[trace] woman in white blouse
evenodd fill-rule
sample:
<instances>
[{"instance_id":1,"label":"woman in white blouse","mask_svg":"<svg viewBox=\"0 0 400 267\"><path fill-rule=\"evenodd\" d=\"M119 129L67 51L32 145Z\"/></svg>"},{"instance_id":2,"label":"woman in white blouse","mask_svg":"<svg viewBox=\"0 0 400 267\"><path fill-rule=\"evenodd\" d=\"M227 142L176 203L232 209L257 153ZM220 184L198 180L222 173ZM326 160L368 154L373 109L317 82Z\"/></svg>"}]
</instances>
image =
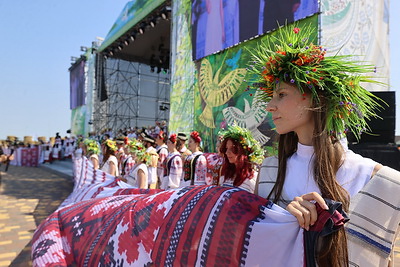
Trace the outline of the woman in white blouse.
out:
<instances>
[{"instance_id":1,"label":"woman in white blouse","mask_svg":"<svg viewBox=\"0 0 400 267\"><path fill-rule=\"evenodd\" d=\"M149 176L147 164L149 164L151 160L150 154L146 152L146 149L143 144L135 140L131 140L128 145L129 152L132 156L132 157L135 162L135 164L129 174L125 175L126 182L132 186L143 189L148 189L148 176Z\"/></svg>"},{"instance_id":2,"label":"woman in white blouse","mask_svg":"<svg viewBox=\"0 0 400 267\"><path fill-rule=\"evenodd\" d=\"M114 141L110 139L106 139L102 144L101 146L103 155L103 160L101 164L100 170L101 170L111 175L115 176L119 176L118 163L117 159L115 155L117 148L115 141Z\"/></svg>"}]
</instances>

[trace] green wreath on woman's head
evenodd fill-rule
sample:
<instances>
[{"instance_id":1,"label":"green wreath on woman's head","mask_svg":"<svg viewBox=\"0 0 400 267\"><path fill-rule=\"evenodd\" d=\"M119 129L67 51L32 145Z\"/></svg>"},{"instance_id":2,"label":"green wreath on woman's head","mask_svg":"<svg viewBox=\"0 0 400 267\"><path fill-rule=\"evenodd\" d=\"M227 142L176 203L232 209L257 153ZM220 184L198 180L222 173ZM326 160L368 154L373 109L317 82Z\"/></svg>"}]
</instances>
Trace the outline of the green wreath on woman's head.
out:
<instances>
[{"instance_id":1,"label":"green wreath on woman's head","mask_svg":"<svg viewBox=\"0 0 400 267\"><path fill-rule=\"evenodd\" d=\"M85 139L83 142L86 146L87 151L91 154L100 154L100 149L99 145L97 141L92 139Z\"/></svg>"},{"instance_id":2,"label":"green wreath on woman's head","mask_svg":"<svg viewBox=\"0 0 400 267\"><path fill-rule=\"evenodd\" d=\"M135 139L131 139L128 143L128 146L129 152L136 156L138 161L140 162L144 162L146 164L150 164L151 160L151 155L145 151L147 150L146 149L144 145L140 142Z\"/></svg>"},{"instance_id":3,"label":"green wreath on woman's head","mask_svg":"<svg viewBox=\"0 0 400 267\"><path fill-rule=\"evenodd\" d=\"M258 141L255 140L249 130L236 125L231 125L233 126L228 126L228 129L224 131L220 131L218 135L222 137L221 143L227 138L230 138L239 142L242 146L244 150L246 155L249 157L249 161L257 164L261 164L264 158L264 152L260 145Z\"/></svg>"},{"instance_id":4,"label":"green wreath on woman's head","mask_svg":"<svg viewBox=\"0 0 400 267\"><path fill-rule=\"evenodd\" d=\"M309 89L314 100L319 102L319 93L323 94L327 100L327 116L326 129L330 135L339 138L343 137L348 130L352 131L357 137L369 128L366 121L376 116L376 109L381 107L377 102L377 97L362 87L361 83L366 82L379 83L366 74L376 71L373 65L361 65L357 62L349 60L350 56L326 56L326 49L318 45L314 45L310 39L317 31L310 25L300 28L295 23L281 28L278 32L262 42L255 51L250 51L252 58L249 69L252 74L253 84L261 93L260 99L266 102L270 100L274 89L282 81L295 85L303 92L304 88Z\"/></svg>"},{"instance_id":5,"label":"green wreath on woman's head","mask_svg":"<svg viewBox=\"0 0 400 267\"><path fill-rule=\"evenodd\" d=\"M114 152L116 152L118 149L117 145L116 147L116 142L110 139L106 139L103 143L105 145L111 150Z\"/></svg>"}]
</instances>

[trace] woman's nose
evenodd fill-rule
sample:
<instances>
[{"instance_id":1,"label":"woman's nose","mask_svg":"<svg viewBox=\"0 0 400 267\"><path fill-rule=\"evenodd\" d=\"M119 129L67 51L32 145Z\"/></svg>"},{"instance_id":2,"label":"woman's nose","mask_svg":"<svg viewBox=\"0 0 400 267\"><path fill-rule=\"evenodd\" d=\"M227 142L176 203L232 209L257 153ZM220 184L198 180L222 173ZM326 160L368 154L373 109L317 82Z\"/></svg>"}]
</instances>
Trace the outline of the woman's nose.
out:
<instances>
[{"instance_id":1,"label":"woman's nose","mask_svg":"<svg viewBox=\"0 0 400 267\"><path fill-rule=\"evenodd\" d=\"M275 110L277 109L276 106L272 101L272 99L267 105L266 110L269 112L277 111Z\"/></svg>"}]
</instances>

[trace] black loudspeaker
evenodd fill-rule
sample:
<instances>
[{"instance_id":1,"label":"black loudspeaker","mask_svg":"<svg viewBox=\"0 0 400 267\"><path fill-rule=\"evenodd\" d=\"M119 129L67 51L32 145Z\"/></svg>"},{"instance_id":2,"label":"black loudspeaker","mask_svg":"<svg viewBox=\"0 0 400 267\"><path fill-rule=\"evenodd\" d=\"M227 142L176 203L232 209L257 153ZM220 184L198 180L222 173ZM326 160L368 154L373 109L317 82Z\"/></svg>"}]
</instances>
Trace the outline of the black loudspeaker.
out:
<instances>
[{"instance_id":1,"label":"black loudspeaker","mask_svg":"<svg viewBox=\"0 0 400 267\"><path fill-rule=\"evenodd\" d=\"M364 157L370 158L379 163L385 166L391 167L400 172L400 151L395 144L385 144L361 143L359 144L349 144L349 149L358 154Z\"/></svg>"},{"instance_id":2,"label":"black loudspeaker","mask_svg":"<svg viewBox=\"0 0 400 267\"><path fill-rule=\"evenodd\" d=\"M370 133L363 133L358 141L351 132L348 136L349 143L357 143L361 144L365 143L388 144L395 143L395 117L396 113L395 102L395 92L389 91L384 91L382 92L371 92L376 96L383 100L385 103L378 101L378 102L383 107L376 113L380 118L372 118L371 121L367 121L370 128Z\"/></svg>"}]
</instances>

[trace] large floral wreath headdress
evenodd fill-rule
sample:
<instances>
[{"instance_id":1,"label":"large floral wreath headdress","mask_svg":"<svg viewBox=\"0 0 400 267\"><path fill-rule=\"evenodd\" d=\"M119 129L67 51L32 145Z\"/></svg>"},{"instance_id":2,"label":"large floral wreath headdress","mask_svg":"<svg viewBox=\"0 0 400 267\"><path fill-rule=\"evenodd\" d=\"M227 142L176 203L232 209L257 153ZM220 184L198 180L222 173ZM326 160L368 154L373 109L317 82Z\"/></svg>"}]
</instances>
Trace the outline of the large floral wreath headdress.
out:
<instances>
[{"instance_id":1,"label":"large floral wreath headdress","mask_svg":"<svg viewBox=\"0 0 400 267\"><path fill-rule=\"evenodd\" d=\"M239 142L242 146L244 150L246 155L249 157L249 161L257 164L261 164L264 158L264 152L259 143L259 142L254 139L251 133L248 129L235 125L230 125L227 130L221 131L217 134L222 137L221 143L224 139L230 138Z\"/></svg>"},{"instance_id":2,"label":"large floral wreath headdress","mask_svg":"<svg viewBox=\"0 0 400 267\"><path fill-rule=\"evenodd\" d=\"M97 141L93 139L85 139L83 142L86 146L87 151L92 154L100 154L100 147Z\"/></svg>"},{"instance_id":3,"label":"large floral wreath headdress","mask_svg":"<svg viewBox=\"0 0 400 267\"><path fill-rule=\"evenodd\" d=\"M118 149L117 145L116 147L116 142L110 139L106 139L103 143L105 145L111 150L114 152L116 152Z\"/></svg>"},{"instance_id":4,"label":"large floral wreath headdress","mask_svg":"<svg viewBox=\"0 0 400 267\"><path fill-rule=\"evenodd\" d=\"M150 159L150 154L146 152L146 149L144 145L140 142L135 139L131 139L128 145L129 152L135 155L136 156L138 161L148 164L151 162Z\"/></svg>"},{"instance_id":5,"label":"large floral wreath headdress","mask_svg":"<svg viewBox=\"0 0 400 267\"><path fill-rule=\"evenodd\" d=\"M326 56L326 49L318 45L313 45L311 38L316 35L316 30L310 25L299 28L298 22L281 28L269 38L262 41L255 51L250 51L252 58L249 69L252 74L253 84L260 92L259 96L262 101L269 102L272 96L273 91L281 81L296 85L303 94L306 88L311 92L313 100L319 102L321 93L325 96L327 103L327 116L326 129L330 135L339 138L343 138L348 130L352 131L357 138L363 132L369 129L366 121L376 116L376 109L382 107L377 103L378 98L361 86L362 82L380 83L367 74L377 71L373 65L362 65L350 60L350 56Z\"/></svg>"}]
</instances>

